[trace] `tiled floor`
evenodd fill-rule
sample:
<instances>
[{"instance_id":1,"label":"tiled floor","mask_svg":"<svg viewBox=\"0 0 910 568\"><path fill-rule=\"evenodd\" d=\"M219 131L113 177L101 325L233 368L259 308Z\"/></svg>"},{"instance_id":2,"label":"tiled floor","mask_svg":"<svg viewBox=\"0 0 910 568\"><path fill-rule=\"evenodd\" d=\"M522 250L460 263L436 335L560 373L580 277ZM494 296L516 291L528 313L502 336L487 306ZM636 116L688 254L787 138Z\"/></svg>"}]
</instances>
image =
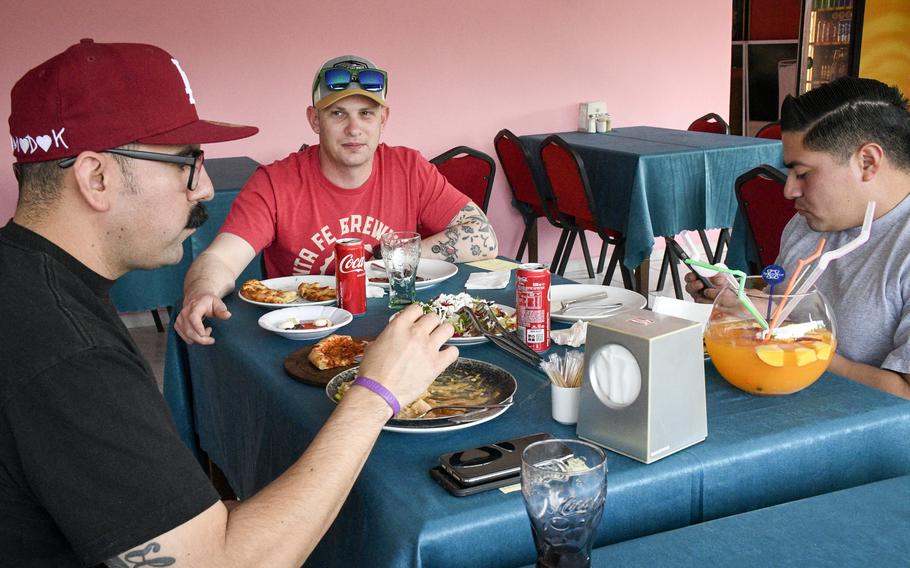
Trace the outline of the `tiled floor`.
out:
<instances>
[{"instance_id":1,"label":"tiled floor","mask_svg":"<svg viewBox=\"0 0 910 568\"><path fill-rule=\"evenodd\" d=\"M163 373L166 345L166 333L161 333L156 330L150 312L124 314L124 320L138 346L150 362L158 380L160 389L163 379ZM663 290L659 292L653 290L656 285L663 253L661 241L652 253L649 296L658 295L673 297L673 287L668 277L667 282ZM580 283L593 284L600 284L603 278L603 273L599 274L593 279L589 279L582 259L570 261L565 276ZM611 285L622 287L621 277L617 269ZM163 322L167 325L168 319L166 310L159 310ZM685 267L680 266L680 275L686 272Z\"/></svg>"}]
</instances>

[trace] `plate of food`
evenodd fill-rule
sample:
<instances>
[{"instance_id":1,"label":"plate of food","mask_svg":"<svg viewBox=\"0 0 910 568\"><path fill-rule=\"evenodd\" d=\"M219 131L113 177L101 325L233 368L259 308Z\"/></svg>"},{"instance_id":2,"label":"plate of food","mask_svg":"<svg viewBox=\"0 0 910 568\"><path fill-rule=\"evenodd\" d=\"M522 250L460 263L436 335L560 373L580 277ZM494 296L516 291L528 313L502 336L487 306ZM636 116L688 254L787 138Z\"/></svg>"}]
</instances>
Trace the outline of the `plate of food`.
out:
<instances>
[{"instance_id":1,"label":"plate of food","mask_svg":"<svg viewBox=\"0 0 910 568\"><path fill-rule=\"evenodd\" d=\"M425 313L435 313L444 320L452 324L455 329L455 335L445 343L460 346L472 345L486 342L489 340L477 331L468 315L458 312L463 307L468 307L479 316L485 316L483 306L489 307L503 327L511 331L516 330L515 308L495 303L489 300L474 297L466 293L457 294L441 294L429 302L418 302L423 308Z\"/></svg>"},{"instance_id":2,"label":"plate of food","mask_svg":"<svg viewBox=\"0 0 910 568\"><path fill-rule=\"evenodd\" d=\"M302 275L261 280L252 279L244 282L238 291L238 295L242 300L255 305L272 309L298 305L328 305L336 303L335 276L311 275Z\"/></svg>"},{"instance_id":3,"label":"plate of food","mask_svg":"<svg viewBox=\"0 0 910 568\"><path fill-rule=\"evenodd\" d=\"M555 285L550 288L551 312L551 320L573 322L581 320L592 320L606 318L626 309L633 308L643 308L647 303L647 298L637 293L624 288L608 286L577 284Z\"/></svg>"},{"instance_id":4,"label":"plate of food","mask_svg":"<svg viewBox=\"0 0 910 568\"><path fill-rule=\"evenodd\" d=\"M417 271L416 289L422 289L431 287L457 274L458 268L456 264L441 260L420 258ZM365 264L369 284L388 289L388 277L383 260L374 260Z\"/></svg>"},{"instance_id":5,"label":"plate of food","mask_svg":"<svg viewBox=\"0 0 910 568\"><path fill-rule=\"evenodd\" d=\"M260 317L258 321L259 326L288 339L297 340L307 340L318 339L329 335L336 330L350 323L353 319L353 315L346 310L329 306L296 306L271 311Z\"/></svg>"},{"instance_id":6,"label":"plate of food","mask_svg":"<svg viewBox=\"0 0 910 568\"><path fill-rule=\"evenodd\" d=\"M467 428L492 420L506 411L508 407L498 407L485 412L475 412L463 418L458 417L466 412L462 410L431 411L422 418L408 418L420 414L433 407L458 404L474 406L491 405L509 405L517 389L517 382L512 375L500 367L481 361L465 358L460 358L444 370L418 399L405 407L383 427L383 430L406 433L439 433ZM341 400L358 373L359 366L339 373L326 386L327 396L336 403Z\"/></svg>"}]
</instances>

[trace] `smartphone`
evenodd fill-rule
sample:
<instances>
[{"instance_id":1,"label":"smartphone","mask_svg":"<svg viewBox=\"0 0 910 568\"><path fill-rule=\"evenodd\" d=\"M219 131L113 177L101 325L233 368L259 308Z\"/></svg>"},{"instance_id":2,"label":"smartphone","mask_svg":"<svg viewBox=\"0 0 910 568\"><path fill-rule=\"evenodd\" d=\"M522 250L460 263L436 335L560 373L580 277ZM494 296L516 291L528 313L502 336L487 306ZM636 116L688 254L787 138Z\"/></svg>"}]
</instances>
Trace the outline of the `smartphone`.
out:
<instances>
[{"instance_id":1,"label":"smartphone","mask_svg":"<svg viewBox=\"0 0 910 568\"><path fill-rule=\"evenodd\" d=\"M671 248L676 256L679 258L698 279L702 283L705 288L713 288L715 287L710 280L698 272L696 270L693 266L685 263L690 257L679 243L676 242L673 238L667 237L666 239L667 246Z\"/></svg>"},{"instance_id":2,"label":"smartphone","mask_svg":"<svg viewBox=\"0 0 910 568\"><path fill-rule=\"evenodd\" d=\"M430 475L434 480L451 494L458 497L467 496L494 489L516 484L520 484L521 478L519 473L512 476L499 478L471 485L464 485L445 471L439 466L430 469Z\"/></svg>"},{"instance_id":3,"label":"smartphone","mask_svg":"<svg viewBox=\"0 0 910 568\"><path fill-rule=\"evenodd\" d=\"M439 457L439 466L443 471L463 485L474 485L504 478L508 478L520 475L521 463L521 454L527 446L534 442L552 438L549 433L538 433L479 447L445 454Z\"/></svg>"}]
</instances>

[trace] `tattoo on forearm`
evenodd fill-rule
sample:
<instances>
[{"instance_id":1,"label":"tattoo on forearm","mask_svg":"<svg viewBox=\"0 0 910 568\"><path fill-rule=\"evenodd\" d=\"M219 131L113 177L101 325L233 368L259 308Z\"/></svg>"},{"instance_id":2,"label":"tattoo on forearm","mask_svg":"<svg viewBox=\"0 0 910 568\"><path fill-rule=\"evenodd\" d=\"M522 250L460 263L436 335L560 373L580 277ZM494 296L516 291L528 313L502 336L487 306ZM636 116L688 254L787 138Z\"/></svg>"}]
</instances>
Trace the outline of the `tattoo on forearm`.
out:
<instances>
[{"instance_id":1,"label":"tattoo on forearm","mask_svg":"<svg viewBox=\"0 0 910 568\"><path fill-rule=\"evenodd\" d=\"M497 250L497 241L495 233L485 215L473 204L468 204L463 208L450 227L443 232L445 239L433 245L431 249L434 253L443 256L448 262L456 262L459 257L459 252L475 257L479 257L485 252L491 252Z\"/></svg>"},{"instance_id":2,"label":"tattoo on forearm","mask_svg":"<svg viewBox=\"0 0 910 568\"><path fill-rule=\"evenodd\" d=\"M141 548L131 551L124 554L122 559L115 557L106 561L106 565L110 568L133 568L152 567L157 568L175 565L176 561L175 557L161 556L150 557L150 555L158 553L161 547L157 542L151 542Z\"/></svg>"}]
</instances>

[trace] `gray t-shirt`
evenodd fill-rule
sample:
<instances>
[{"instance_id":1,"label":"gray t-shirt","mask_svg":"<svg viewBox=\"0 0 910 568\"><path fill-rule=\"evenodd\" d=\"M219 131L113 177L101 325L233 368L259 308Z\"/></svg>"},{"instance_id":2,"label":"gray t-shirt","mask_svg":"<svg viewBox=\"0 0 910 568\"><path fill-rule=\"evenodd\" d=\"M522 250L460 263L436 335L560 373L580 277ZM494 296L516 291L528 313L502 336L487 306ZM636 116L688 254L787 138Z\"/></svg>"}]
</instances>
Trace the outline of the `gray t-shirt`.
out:
<instances>
[{"instance_id":1,"label":"gray t-shirt","mask_svg":"<svg viewBox=\"0 0 910 568\"><path fill-rule=\"evenodd\" d=\"M869 240L853 252L832 261L816 283L832 308L836 318L837 352L850 360L902 373L910 372L910 196L886 214L873 222ZM783 266L789 276L794 272L798 260L814 253L821 238L827 239L824 252L836 249L857 237L861 231L859 227L842 231L821 233L811 230L803 217L796 215L783 230L777 264Z\"/></svg>"}]
</instances>

